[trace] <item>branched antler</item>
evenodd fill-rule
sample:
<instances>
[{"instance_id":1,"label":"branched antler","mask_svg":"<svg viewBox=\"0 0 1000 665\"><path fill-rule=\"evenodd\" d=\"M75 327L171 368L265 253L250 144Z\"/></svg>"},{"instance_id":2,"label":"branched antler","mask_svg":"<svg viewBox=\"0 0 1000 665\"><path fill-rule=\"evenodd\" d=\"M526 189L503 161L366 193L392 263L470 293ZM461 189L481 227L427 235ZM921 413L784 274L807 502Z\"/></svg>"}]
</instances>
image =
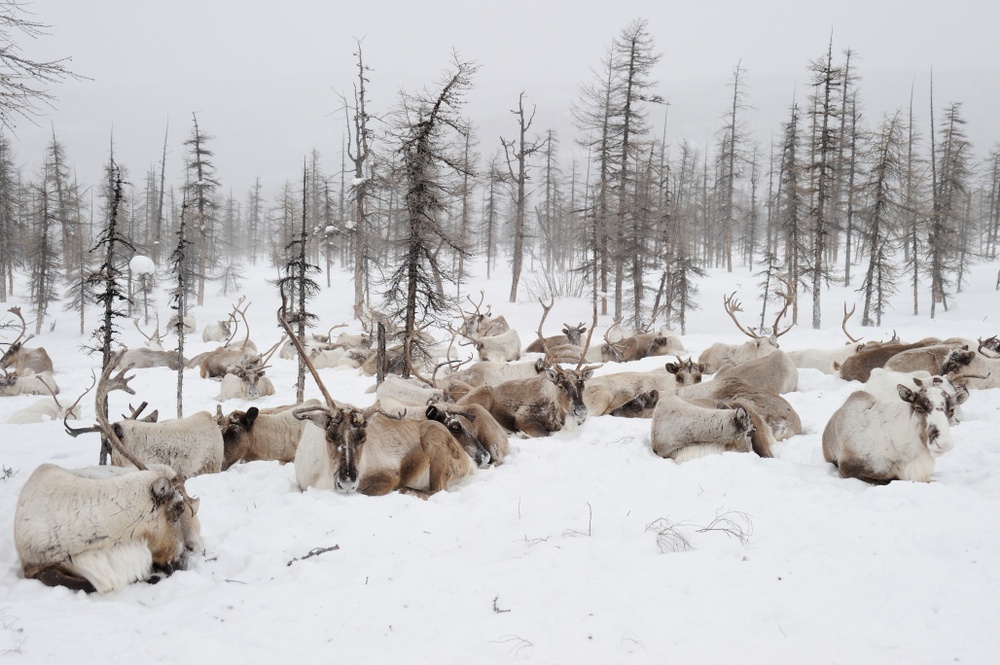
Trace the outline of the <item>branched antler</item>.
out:
<instances>
[{"instance_id":1,"label":"branched antler","mask_svg":"<svg viewBox=\"0 0 1000 665\"><path fill-rule=\"evenodd\" d=\"M848 320L852 317L856 310L856 302L852 307L849 312L845 301L844 306L844 316L842 322L842 330L850 341L850 342L855 344L860 343L863 338L854 338L848 331L846 327Z\"/></svg>"},{"instance_id":2,"label":"branched antler","mask_svg":"<svg viewBox=\"0 0 1000 665\"><path fill-rule=\"evenodd\" d=\"M725 310L740 331L753 339L760 339L760 335L744 327L739 321L736 314L743 312L741 302L735 299L735 291L731 294L724 297L724 306Z\"/></svg>"}]
</instances>

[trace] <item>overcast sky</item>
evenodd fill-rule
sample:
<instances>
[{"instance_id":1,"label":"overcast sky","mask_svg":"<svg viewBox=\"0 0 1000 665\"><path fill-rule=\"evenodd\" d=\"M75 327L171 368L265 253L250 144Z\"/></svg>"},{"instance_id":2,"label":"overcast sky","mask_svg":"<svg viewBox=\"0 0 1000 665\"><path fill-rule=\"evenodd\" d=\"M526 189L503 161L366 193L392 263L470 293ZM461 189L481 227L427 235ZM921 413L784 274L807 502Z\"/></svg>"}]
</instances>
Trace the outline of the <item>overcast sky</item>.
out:
<instances>
[{"instance_id":1,"label":"overcast sky","mask_svg":"<svg viewBox=\"0 0 1000 665\"><path fill-rule=\"evenodd\" d=\"M867 118L907 105L912 85L919 121L928 118L928 77L933 66L936 113L951 101L961 101L969 135L980 155L1000 140L1000 50L996 45L1000 3L995 0L841 0L819 3L796 0L707 0L703 2L559 0L329 2L238 0L49 0L28 5L38 20L51 26L50 35L25 45L28 54L39 58L72 57L72 70L90 79L56 85L57 105L34 125L21 121L14 141L19 164L36 166L54 127L83 183L92 184L106 158L113 131L117 156L137 186L159 159L168 122L168 179L182 177L183 141L190 136L193 110L203 131L212 135L218 177L242 201L256 176L262 178L270 198L283 180L298 180L303 158L314 148L321 151L325 173L338 171L344 121L337 92L353 90L355 38L362 38L371 81L371 109L383 113L397 100L399 90L415 91L434 84L450 62L452 50L481 64L466 110L479 130L480 152L487 155L499 147L499 135L514 135L513 109L521 91L537 109L535 130L557 129L568 146L574 137L569 112L581 82L588 81L614 37L634 18L645 18L662 58L656 72L660 94L669 100L668 142L686 139L699 148L711 143L727 105L734 68L739 61L746 70L748 122L765 149L786 117L793 95L802 101L808 94L808 62L824 55L831 35L837 57L848 47L855 53ZM662 109L652 125L662 126Z\"/></svg>"}]
</instances>

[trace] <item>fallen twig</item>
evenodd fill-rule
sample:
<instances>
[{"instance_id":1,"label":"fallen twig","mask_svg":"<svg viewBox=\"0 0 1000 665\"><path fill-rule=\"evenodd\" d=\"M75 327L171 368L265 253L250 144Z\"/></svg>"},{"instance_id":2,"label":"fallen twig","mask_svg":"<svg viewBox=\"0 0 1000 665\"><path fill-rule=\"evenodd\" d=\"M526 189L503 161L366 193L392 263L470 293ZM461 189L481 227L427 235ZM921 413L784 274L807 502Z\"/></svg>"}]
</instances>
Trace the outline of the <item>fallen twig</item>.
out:
<instances>
[{"instance_id":1,"label":"fallen twig","mask_svg":"<svg viewBox=\"0 0 1000 665\"><path fill-rule=\"evenodd\" d=\"M339 545L335 545L330 547L320 547L314 548L307 554L301 557L297 557L290 560L286 563L286 566L291 566L294 562L302 560L328 552L339 550Z\"/></svg>"}]
</instances>

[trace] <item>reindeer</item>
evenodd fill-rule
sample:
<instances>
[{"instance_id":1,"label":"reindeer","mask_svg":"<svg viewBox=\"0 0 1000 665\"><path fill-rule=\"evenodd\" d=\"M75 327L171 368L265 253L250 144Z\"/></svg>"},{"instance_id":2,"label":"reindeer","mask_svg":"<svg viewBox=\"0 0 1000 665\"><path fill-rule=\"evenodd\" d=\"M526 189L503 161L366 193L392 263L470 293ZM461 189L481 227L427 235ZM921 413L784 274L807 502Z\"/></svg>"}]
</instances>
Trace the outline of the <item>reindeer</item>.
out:
<instances>
[{"instance_id":1,"label":"reindeer","mask_svg":"<svg viewBox=\"0 0 1000 665\"><path fill-rule=\"evenodd\" d=\"M686 362L677 357L678 362L666 363L664 369L648 372L619 372L595 377L586 382L583 398L590 415L597 416L609 414L624 417L651 417L657 399L650 393L674 393L680 386L691 385L701 381L701 370L689 358Z\"/></svg>"},{"instance_id":2,"label":"reindeer","mask_svg":"<svg viewBox=\"0 0 1000 665\"><path fill-rule=\"evenodd\" d=\"M569 345L576 347L581 348L581 339L583 335L587 330L586 324L582 322L575 326L572 326L565 322L562 329L562 334L546 337L543 339L536 339L524 349L526 353L544 353L547 348L551 349L558 346Z\"/></svg>"},{"instance_id":3,"label":"reindeer","mask_svg":"<svg viewBox=\"0 0 1000 665\"><path fill-rule=\"evenodd\" d=\"M753 414L757 414L768 425L767 429L757 426L754 436L755 449L762 450L774 441L780 441L802 433L802 425L800 417L789 402L780 395L750 384L738 377L716 377L711 380L679 388L676 394L680 397L692 400L708 400L711 404L742 405Z\"/></svg>"},{"instance_id":4,"label":"reindeer","mask_svg":"<svg viewBox=\"0 0 1000 665\"><path fill-rule=\"evenodd\" d=\"M163 336L160 331L158 311L155 315L156 319L156 326L154 331L148 334L140 327L138 317L132 320L139 334L146 340L144 344L146 348L157 351L164 351L163 340Z\"/></svg>"},{"instance_id":5,"label":"reindeer","mask_svg":"<svg viewBox=\"0 0 1000 665\"><path fill-rule=\"evenodd\" d=\"M213 341L220 342L231 338L235 332L235 327L239 325L236 317L239 307L245 299L245 296L241 296L239 300L233 305L233 309L228 315L226 319L206 324L203 330L202 337L203 342L208 342Z\"/></svg>"},{"instance_id":6,"label":"reindeer","mask_svg":"<svg viewBox=\"0 0 1000 665\"><path fill-rule=\"evenodd\" d=\"M521 341L516 331L511 328L503 316L495 317L480 313L481 298L479 304L473 303L476 308L475 313L466 313L462 324L458 329L453 331L465 338L476 348L480 360L501 362L518 360L521 355Z\"/></svg>"},{"instance_id":7,"label":"reindeer","mask_svg":"<svg viewBox=\"0 0 1000 665\"><path fill-rule=\"evenodd\" d=\"M274 395L276 391L272 382L265 374L266 369L270 367L268 362L283 340L280 340L262 356L253 355L245 357L238 364L229 367L226 373L222 378L220 390L220 401L231 399L243 399L252 401L259 398Z\"/></svg>"},{"instance_id":8,"label":"reindeer","mask_svg":"<svg viewBox=\"0 0 1000 665\"><path fill-rule=\"evenodd\" d=\"M898 399L891 403L864 391L854 392L832 416L824 428L822 439L824 459L835 465L841 476L860 479L870 483L884 484L896 479L928 482L933 472L936 458L950 450L954 444L948 423L953 418L954 400L941 385L915 378L916 391L902 384L897 385Z\"/></svg>"},{"instance_id":9,"label":"reindeer","mask_svg":"<svg viewBox=\"0 0 1000 665\"><path fill-rule=\"evenodd\" d=\"M102 593L118 590L132 582L146 580L186 567L186 554L202 547L197 509L199 501L187 498L182 479L168 466L158 465L132 470L110 467L95 467L71 470L43 463L29 477L19 495L14 518L14 540L25 578L39 580L49 586L65 586L71 589Z\"/></svg>"},{"instance_id":10,"label":"reindeer","mask_svg":"<svg viewBox=\"0 0 1000 665\"><path fill-rule=\"evenodd\" d=\"M302 403L263 409L252 407L245 410L234 410L223 417L221 404L217 408L216 420L222 434L224 445L223 471L237 463L264 460L272 460L284 464L294 460L305 422L294 416L293 410L320 406L320 401L313 399Z\"/></svg>"},{"instance_id":11,"label":"reindeer","mask_svg":"<svg viewBox=\"0 0 1000 665\"><path fill-rule=\"evenodd\" d=\"M944 358L937 373L946 377L953 382L960 382L969 388L984 389L1000 387L1000 352L997 348L998 344L996 336L984 340L979 338L976 352L962 348L954 349Z\"/></svg>"},{"instance_id":12,"label":"reindeer","mask_svg":"<svg viewBox=\"0 0 1000 665\"><path fill-rule=\"evenodd\" d=\"M661 457L672 459L679 463L710 454L729 451L748 452L754 449L752 440L756 430L752 416L743 405L732 408L716 408L712 405L686 400L677 395L661 394L654 410L651 427L651 445L654 452ZM771 456L769 450L761 456Z\"/></svg>"},{"instance_id":13,"label":"reindeer","mask_svg":"<svg viewBox=\"0 0 1000 665\"><path fill-rule=\"evenodd\" d=\"M706 373L715 373L727 365L735 365L767 355L778 349L778 339L794 327L794 323L779 331L779 324L793 301L792 289L788 288L789 293L777 292L784 298L784 306L779 312L772 325L770 334L765 336L753 329L747 329L738 321L737 313L743 312L741 304L735 297L735 291L724 298L724 307L726 312L741 332L750 337L751 341L738 345L716 343L699 355L699 363L705 367Z\"/></svg>"},{"instance_id":14,"label":"reindeer","mask_svg":"<svg viewBox=\"0 0 1000 665\"><path fill-rule=\"evenodd\" d=\"M130 349L126 350L122 365L129 365L137 369L144 368L165 367L171 370L175 371L186 365L187 361L176 350L168 351L151 349L153 348L145 348Z\"/></svg>"},{"instance_id":15,"label":"reindeer","mask_svg":"<svg viewBox=\"0 0 1000 665\"><path fill-rule=\"evenodd\" d=\"M194 315L185 315L183 318L183 324L181 327L181 320L179 314L175 314L168 320L167 329L171 334L178 334L178 330L182 330L184 335L194 333L196 329L196 321Z\"/></svg>"},{"instance_id":16,"label":"reindeer","mask_svg":"<svg viewBox=\"0 0 1000 665\"><path fill-rule=\"evenodd\" d=\"M63 407L56 396L56 392L49 386L42 375L35 375L36 380L40 381L49 391L51 399L42 399L12 414L7 420L7 424L30 424L66 418L80 419L81 414L75 403L68 409Z\"/></svg>"},{"instance_id":17,"label":"reindeer","mask_svg":"<svg viewBox=\"0 0 1000 665\"><path fill-rule=\"evenodd\" d=\"M885 368L873 368L867 382L863 385L862 389L884 401L895 402L898 398L897 386L901 384L914 391L920 389L915 380L919 379L923 384L940 386L949 394L954 403L955 407L949 421L951 425L957 425L964 417L961 407L970 395L966 385L959 383L954 383L947 378L922 370L918 370L910 372L890 370Z\"/></svg>"},{"instance_id":18,"label":"reindeer","mask_svg":"<svg viewBox=\"0 0 1000 665\"><path fill-rule=\"evenodd\" d=\"M766 355L734 365L723 367L716 373L715 378L738 377L753 385L776 394L783 394L797 390L798 384L798 370L788 355L779 349L776 349Z\"/></svg>"},{"instance_id":19,"label":"reindeer","mask_svg":"<svg viewBox=\"0 0 1000 665\"><path fill-rule=\"evenodd\" d=\"M879 345L879 342L862 343L860 338L854 338L848 331L846 327L848 321L856 311L856 303L849 312L844 302L844 316L841 327L848 340L843 346L832 349L811 349L787 351L788 356L798 369L816 369L830 375L838 375L840 366L852 355L865 348L872 348Z\"/></svg>"},{"instance_id":20,"label":"reindeer","mask_svg":"<svg viewBox=\"0 0 1000 665\"><path fill-rule=\"evenodd\" d=\"M95 408L97 424L91 427L73 428L64 421L66 432L75 437L88 432L98 432L119 444L112 447L111 463L116 466L132 465L138 467L136 460L144 464L165 464L174 469L181 479L204 473L220 472L223 460L223 439L215 420L209 412L203 411L181 419L156 422L135 419L139 411L132 412L134 417L110 424L107 411L108 395L117 389L133 395L134 391L128 384L135 376L124 376L131 368L125 367L112 377L112 372L119 366L124 353L119 351L113 354L97 385Z\"/></svg>"},{"instance_id":21,"label":"reindeer","mask_svg":"<svg viewBox=\"0 0 1000 665\"><path fill-rule=\"evenodd\" d=\"M885 366L889 359L898 354L907 350L921 348L939 344L940 340L936 338L926 338L917 342L908 344L897 343L885 344L875 347L862 349L848 358L838 368L840 378L848 381L855 380L863 383L867 381L873 368Z\"/></svg>"},{"instance_id":22,"label":"reindeer","mask_svg":"<svg viewBox=\"0 0 1000 665\"><path fill-rule=\"evenodd\" d=\"M13 366L15 374L22 376L31 373L40 374L44 372L53 372L53 364L44 347L30 348L25 348L24 345L33 338L33 334L25 338L26 328L26 322L18 305L7 309L21 321L21 330L17 338L10 345L0 358L0 369L6 369Z\"/></svg>"},{"instance_id":23,"label":"reindeer","mask_svg":"<svg viewBox=\"0 0 1000 665\"><path fill-rule=\"evenodd\" d=\"M38 395L55 394L60 391L51 372L46 371L39 373L28 373L22 376L17 372L9 372L5 369L0 369L0 397L23 395Z\"/></svg>"},{"instance_id":24,"label":"reindeer","mask_svg":"<svg viewBox=\"0 0 1000 665\"><path fill-rule=\"evenodd\" d=\"M114 451L135 469L99 466L70 470L43 463L29 478L21 492L15 514L15 541L25 576L38 579L47 585L103 593L119 589L131 582L150 579L156 574L168 574L186 565L186 552L201 548L200 525L197 515L200 500L189 497L184 487L184 476L168 465L154 464L147 466L124 445L117 430L108 422L106 412L98 408L96 430L105 436ZM117 351L102 373L98 386L98 403L107 398L107 386L121 384L130 393L123 371L112 379L111 375L122 356Z\"/></svg>"},{"instance_id":25,"label":"reindeer","mask_svg":"<svg viewBox=\"0 0 1000 665\"><path fill-rule=\"evenodd\" d=\"M580 425L586 420L588 413L583 397L585 381L593 375L593 368L570 370L555 366L546 368L544 373L534 378L507 381L497 386L481 386L474 389L456 402L460 406L478 404L484 408L507 430L521 432L530 437L548 436L552 432L559 431L569 424Z\"/></svg>"},{"instance_id":26,"label":"reindeer","mask_svg":"<svg viewBox=\"0 0 1000 665\"><path fill-rule=\"evenodd\" d=\"M373 407L365 412L348 405L338 405L330 396L304 348L294 335L284 316L286 301L282 290L282 304L278 314L278 321L293 341L303 361L323 395L325 404L293 410L293 417L312 422L316 427L305 427L295 455L296 480L302 490L313 487L347 493L382 495L396 490L410 492L423 496L445 489L474 471L476 465L451 432L451 428L433 420L398 420Z\"/></svg>"},{"instance_id":27,"label":"reindeer","mask_svg":"<svg viewBox=\"0 0 1000 665\"><path fill-rule=\"evenodd\" d=\"M185 366L189 368L196 366L200 368L200 374L202 378L222 378L228 373L229 368L248 362L254 362L259 359L256 346L250 339L250 331L246 316L246 312L251 303L247 303L242 309L234 305L234 310L243 320L246 333L243 341L239 347L229 347L239 327L234 325L230 336L221 347L194 357ZM241 298L237 305L243 302Z\"/></svg>"}]
</instances>

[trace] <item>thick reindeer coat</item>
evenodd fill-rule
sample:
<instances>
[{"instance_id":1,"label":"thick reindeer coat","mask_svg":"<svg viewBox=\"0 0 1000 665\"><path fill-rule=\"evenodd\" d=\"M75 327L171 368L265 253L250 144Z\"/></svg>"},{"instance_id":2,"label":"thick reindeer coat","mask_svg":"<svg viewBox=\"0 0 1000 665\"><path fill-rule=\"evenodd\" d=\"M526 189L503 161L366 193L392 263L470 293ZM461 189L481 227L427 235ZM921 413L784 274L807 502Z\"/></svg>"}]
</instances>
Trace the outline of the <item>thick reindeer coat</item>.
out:
<instances>
[{"instance_id":1,"label":"thick reindeer coat","mask_svg":"<svg viewBox=\"0 0 1000 665\"><path fill-rule=\"evenodd\" d=\"M158 422L147 422L136 420L123 420L112 425L116 433L130 452L143 464L164 464L174 469L179 476L186 478L205 473L216 473L221 471L224 458L224 446L222 434L213 416L208 411L201 411L185 418ZM131 466L114 448L110 459L115 466Z\"/></svg>"},{"instance_id":2,"label":"thick reindeer coat","mask_svg":"<svg viewBox=\"0 0 1000 665\"><path fill-rule=\"evenodd\" d=\"M164 465L153 465L143 471L104 467L69 470L50 464L42 464L29 477L19 496L14 519L14 539L25 577L39 579L49 585L59 584L102 593L117 590L132 582L149 579L155 569L168 572L185 566L185 551L201 548L200 526L193 507L188 506L175 485L176 473Z\"/></svg>"},{"instance_id":3,"label":"thick reindeer coat","mask_svg":"<svg viewBox=\"0 0 1000 665\"><path fill-rule=\"evenodd\" d=\"M651 429L651 445L654 452L660 456L682 462L709 454L729 451L748 452L752 450L752 437L755 431L751 417L745 408L714 408L691 402L675 395L661 395L653 414Z\"/></svg>"},{"instance_id":4,"label":"thick reindeer coat","mask_svg":"<svg viewBox=\"0 0 1000 665\"><path fill-rule=\"evenodd\" d=\"M926 385L916 392L900 384L898 391L900 399L890 403L864 391L853 392L829 420L824 430L822 440L824 458L835 465L842 476L861 479L873 483L886 483L895 479L928 482L933 472L936 458L954 447L949 425L953 403L949 395L940 387Z\"/></svg>"}]
</instances>

